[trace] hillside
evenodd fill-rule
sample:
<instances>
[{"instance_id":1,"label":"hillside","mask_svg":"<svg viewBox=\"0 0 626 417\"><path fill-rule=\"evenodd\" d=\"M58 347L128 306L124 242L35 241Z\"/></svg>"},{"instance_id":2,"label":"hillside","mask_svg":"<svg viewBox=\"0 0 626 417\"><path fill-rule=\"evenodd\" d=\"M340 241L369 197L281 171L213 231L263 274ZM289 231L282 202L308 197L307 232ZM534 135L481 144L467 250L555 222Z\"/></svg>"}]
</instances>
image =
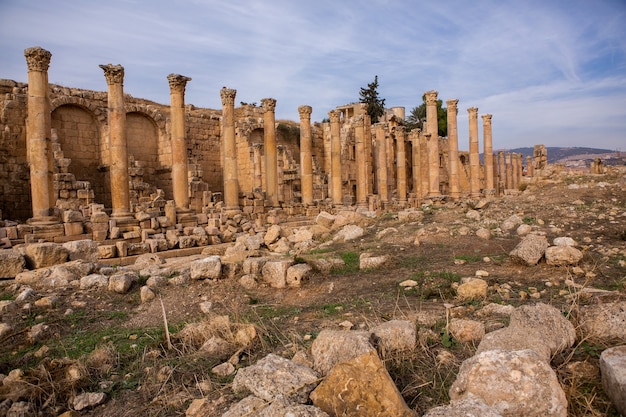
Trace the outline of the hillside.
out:
<instances>
[{"instance_id":1,"label":"hillside","mask_svg":"<svg viewBox=\"0 0 626 417\"><path fill-rule=\"evenodd\" d=\"M612 153L615 153L615 150L581 147L547 147L548 157L548 162L551 163L567 159L587 159L597 157L594 155L600 155ZM506 152L521 153L524 157L533 155L533 147L522 147L508 150Z\"/></svg>"}]
</instances>

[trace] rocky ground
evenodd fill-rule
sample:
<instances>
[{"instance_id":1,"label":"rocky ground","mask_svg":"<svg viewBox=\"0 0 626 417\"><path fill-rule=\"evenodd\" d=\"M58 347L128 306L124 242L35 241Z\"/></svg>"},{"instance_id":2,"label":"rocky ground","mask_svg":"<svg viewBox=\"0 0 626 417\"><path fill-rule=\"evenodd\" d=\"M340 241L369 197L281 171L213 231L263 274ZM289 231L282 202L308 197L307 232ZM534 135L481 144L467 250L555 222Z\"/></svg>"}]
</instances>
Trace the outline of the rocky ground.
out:
<instances>
[{"instance_id":1,"label":"rocky ground","mask_svg":"<svg viewBox=\"0 0 626 417\"><path fill-rule=\"evenodd\" d=\"M0 379L0 416L35 415L127 416L284 415L290 406L295 416L368 415L364 412L342 410L330 400L336 390L327 385L341 376L341 363L374 371L361 380L392 381L390 386L360 386L359 392L383 392L383 398L397 398L392 415L463 415L436 406L470 407L477 415L532 416L509 399L506 406L489 397L503 381L501 376L483 393L477 371L488 360L499 365L524 348L514 360L527 365L509 374L536 368L543 381L553 380L551 397L563 400L539 415L619 416L600 379L601 353L626 343L626 174L617 168L604 176L576 176L554 173L540 181L526 184L523 192L500 199L425 204L422 209L369 217L347 211L318 218L312 225L274 228L238 239L239 243L211 246L202 254L175 258L143 256L131 265L100 264L83 260L21 272L0 282ZM288 395L265 380L267 371L282 381L302 372L303 387L291 387ZM29 261L27 249L10 250ZM9 257L4 256L0 268L9 268ZM514 391L525 385L514 381Z\"/></svg>"}]
</instances>

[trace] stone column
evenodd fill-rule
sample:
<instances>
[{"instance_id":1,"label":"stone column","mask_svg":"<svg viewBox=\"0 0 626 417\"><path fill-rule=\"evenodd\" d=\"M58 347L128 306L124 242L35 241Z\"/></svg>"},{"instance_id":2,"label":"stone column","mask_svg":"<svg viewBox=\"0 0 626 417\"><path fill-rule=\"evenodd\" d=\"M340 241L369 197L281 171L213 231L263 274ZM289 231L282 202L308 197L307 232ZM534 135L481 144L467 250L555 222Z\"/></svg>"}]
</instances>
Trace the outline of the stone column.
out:
<instances>
[{"instance_id":1,"label":"stone column","mask_svg":"<svg viewBox=\"0 0 626 417\"><path fill-rule=\"evenodd\" d=\"M420 166L421 188L421 197L426 198L429 194L430 187L429 168L428 145L429 140L430 141L431 137L430 133L422 133L419 138L420 146Z\"/></svg>"},{"instance_id":2,"label":"stone column","mask_svg":"<svg viewBox=\"0 0 626 417\"><path fill-rule=\"evenodd\" d=\"M333 110L328 113L330 119L331 129L331 186L333 205L342 205L343 203L341 164L341 148L340 125L339 121L340 117L340 112L336 110Z\"/></svg>"},{"instance_id":3,"label":"stone column","mask_svg":"<svg viewBox=\"0 0 626 417\"><path fill-rule=\"evenodd\" d=\"M358 115L354 123L355 131L356 174L356 203L358 208L362 208L367 207L367 193L368 189L367 178L367 165L365 147L364 119L363 115Z\"/></svg>"},{"instance_id":4,"label":"stone column","mask_svg":"<svg viewBox=\"0 0 626 417\"><path fill-rule=\"evenodd\" d=\"M533 170L533 166L532 161L533 160L532 156L527 156L526 158L527 172L527 176L532 178L534 174Z\"/></svg>"},{"instance_id":5,"label":"stone column","mask_svg":"<svg viewBox=\"0 0 626 417\"><path fill-rule=\"evenodd\" d=\"M189 210L189 194L188 173L187 148L185 136L186 132L184 98L186 84L191 78L177 74L170 74L167 78L169 83L170 89L171 141L172 155L172 180L174 199L177 210L181 212Z\"/></svg>"},{"instance_id":6,"label":"stone column","mask_svg":"<svg viewBox=\"0 0 626 417\"><path fill-rule=\"evenodd\" d=\"M396 148L397 186L397 190L398 200L401 207L405 206L407 202L407 187L406 164L405 137L405 130L404 126L396 126L393 131L396 141Z\"/></svg>"},{"instance_id":7,"label":"stone column","mask_svg":"<svg viewBox=\"0 0 626 417\"><path fill-rule=\"evenodd\" d=\"M265 98L260 101L264 110L264 139L265 161L266 186L267 198L272 207L279 207L278 190L278 165L276 140L275 113L276 100L272 98Z\"/></svg>"},{"instance_id":8,"label":"stone column","mask_svg":"<svg viewBox=\"0 0 626 417\"><path fill-rule=\"evenodd\" d=\"M413 191L417 198L421 198L422 194L421 179L421 165L420 142L420 133L417 129L415 133L409 134L414 137L411 138L412 152L412 171Z\"/></svg>"},{"instance_id":9,"label":"stone column","mask_svg":"<svg viewBox=\"0 0 626 417\"><path fill-rule=\"evenodd\" d=\"M312 163L312 149L311 126L311 120L312 106L303 105L298 107L298 110L300 118L300 157L301 183L302 203L306 205L311 205L313 202L313 186Z\"/></svg>"},{"instance_id":10,"label":"stone column","mask_svg":"<svg viewBox=\"0 0 626 417\"><path fill-rule=\"evenodd\" d=\"M112 218L127 219L133 218L130 212L130 196L126 126L126 116L123 87L124 69L121 65L99 65L104 72L108 87L108 113L110 156L110 174L112 209Z\"/></svg>"},{"instance_id":11,"label":"stone column","mask_svg":"<svg viewBox=\"0 0 626 417\"><path fill-rule=\"evenodd\" d=\"M224 87L220 91L222 106L222 133L224 170L223 174L224 182L224 209L231 211L235 211L239 210L239 203L238 196L239 192L237 154L234 117L234 102L237 90Z\"/></svg>"},{"instance_id":12,"label":"stone column","mask_svg":"<svg viewBox=\"0 0 626 417\"><path fill-rule=\"evenodd\" d=\"M386 141L384 127L382 123L376 125L375 133L376 131L377 169L377 183L378 195L382 204L388 202L388 188L387 183L388 177L387 173L388 165L386 147Z\"/></svg>"},{"instance_id":13,"label":"stone column","mask_svg":"<svg viewBox=\"0 0 626 417\"><path fill-rule=\"evenodd\" d=\"M506 187L506 169L505 162L504 151L498 151L498 177L499 193L503 195L503 192Z\"/></svg>"},{"instance_id":14,"label":"stone column","mask_svg":"<svg viewBox=\"0 0 626 417\"><path fill-rule=\"evenodd\" d=\"M509 189L509 190L513 188L513 181L512 160L511 153L506 153L505 169L506 173L506 188L504 189Z\"/></svg>"},{"instance_id":15,"label":"stone column","mask_svg":"<svg viewBox=\"0 0 626 417\"><path fill-rule=\"evenodd\" d=\"M253 167L254 171L253 190L262 190L262 169L261 154L261 150L263 146L261 143L256 143L252 145L253 155Z\"/></svg>"},{"instance_id":16,"label":"stone column","mask_svg":"<svg viewBox=\"0 0 626 417\"><path fill-rule=\"evenodd\" d=\"M491 124L492 114L486 114L481 116L483 123L483 134L484 156L484 164L485 186L484 192L486 196L495 194L494 173L493 148L492 143L492 126Z\"/></svg>"},{"instance_id":17,"label":"stone column","mask_svg":"<svg viewBox=\"0 0 626 417\"><path fill-rule=\"evenodd\" d=\"M431 135L427 140L428 164L428 173L429 183L428 196L431 197L440 195L439 184L439 155L438 132L437 109L437 91L432 90L425 93L426 103L426 133Z\"/></svg>"},{"instance_id":18,"label":"stone column","mask_svg":"<svg viewBox=\"0 0 626 417\"><path fill-rule=\"evenodd\" d=\"M512 188L514 189L518 189L519 185L519 165L518 160L519 156L516 152L511 155L512 157Z\"/></svg>"},{"instance_id":19,"label":"stone column","mask_svg":"<svg viewBox=\"0 0 626 417\"><path fill-rule=\"evenodd\" d=\"M477 115L478 109L475 107L467 108L469 120L469 150L470 172L470 197L475 198L480 196L480 167L479 152L478 129Z\"/></svg>"},{"instance_id":20,"label":"stone column","mask_svg":"<svg viewBox=\"0 0 626 417\"><path fill-rule=\"evenodd\" d=\"M460 198L459 165L458 146L457 109L458 99L451 99L446 101L447 109L448 153L449 164L448 168L449 176L449 194L452 199L456 199Z\"/></svg>"},{"instance_id":21,"label":"stone column","mask_svg":"<svg viewBox=\"0 0 626 417\"><path fill-rule=\"evenodd\" d=\"M30 172L31 203L33 216L28 222L39 224L56 224L59 220L51 216L53 193L50 186L51 182L51 174L50 157L52 153L49 143L51 139L50 104L48 92L48 70L52 54L48 51L39 47L26 48L24 52L28 68L28 91L26 136L27 148L27 155Z\"/></svg>"},{"instance_id":22,"label":"stone column","mask_svg":"<svg viewBox=\"0 0 626 417\"><path fill-rule=\"evenodd\" d=\"M518 166L517 171L517 184L518 188L521 185L523 176L523 156L520 152L520 154L517 154L517 162Z\"/></svg>"}]
</instances>

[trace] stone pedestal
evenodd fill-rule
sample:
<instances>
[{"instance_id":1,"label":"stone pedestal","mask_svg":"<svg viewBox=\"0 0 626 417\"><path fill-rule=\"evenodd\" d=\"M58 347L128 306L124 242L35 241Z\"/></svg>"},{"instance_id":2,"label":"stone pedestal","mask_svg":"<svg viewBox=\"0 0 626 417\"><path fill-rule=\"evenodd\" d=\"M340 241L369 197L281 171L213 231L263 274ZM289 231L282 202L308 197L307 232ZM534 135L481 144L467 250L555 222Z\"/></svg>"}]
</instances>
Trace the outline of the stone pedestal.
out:
<instances>
[{"instance_id":1,"label":"stone pedestal","mask_svg":"<svg viewBox=\"0 0 626 417\"><path fill-rule=\"evenodd\" d=\"M494 163L492 141L492 126L491 124L492 114L486 114L481 116L483 123L484 166L484 172L485 184L484 191L485 195L491 195L495 194L494 171Z\"/></svg>"},{"instance_id":2,"label":"stone pedestal","mask_svg":"<svg viewBox=\"0 0 626 417\"><path fill-rule=\"evenodd\" d=\"M387 185L388 179L387 171L388 167L385 132L383 123L375 124L376 140L376 144L377 168L376 172L377 182L377 189L380 202L384 203L388 201L388 189Z\"/></svg>"},{"instance_id":3,"label":"stone pedestal","mask_svg":"<svg viewBox=\"0 0 626 417\"><path fill-rule=\"evenodd\" d=\"M267 198L270 205L275 208L279 208L278 187L278 162L276 141L275 112L276 100L272 98L263 98L261 102L264 112L264 139L266 190Z\"/></svg>"},{"instance_id":4,"label":"stone pedestal","mask_svg":"<svg viewBox=\"0 0 626 417\"><path fill-rule=\"evenodd\" d=\"M398 200L402 208L405 207L407 202L407 184L405 138L405 130L404 126L395 126L392 133L395 137L397 154L396 158L397 178L397 192Z\"/></svg>"},{"instance_id":5,"label":"stone pedestal","mask_svg":"<svg viewBox=\"0 0 626 417\"><path fill-rule=\"evenodd\" d=\"M467 108L469 121L469 150L470 172L470 197L475 198L480 196L480 167L479 152L478 129L477 114L479 110L475 107Z\"/></svg>"},{"instance_id":6,"label":"stone pedestal","mask_svg":"<svg viewBox=\"0 0 626 417\"><path fill-rule=\"evenodd\" d=\"M452 199L458 199L461 195L460 189L459 170L458 141L458 137L457 116L458 112L457 107L459 99L451 99L446 101L447 107L448 151L448 156L449 190L449 194Z\"/></svg>"},{"instance_id":7,"label":"stone pedestal","mask_svg":"<svg viewBox=\"0 0 626 417\"><path fill-rule=\"evenodd\" d=\"M333 204L339 206L343 204L342 182L341 169L341 153L340 120L340 112L336 110L333 110L328 113L330 119L331 141L331 174L330 172L331 193Z\"/></svg>"},{"instance_id":8,"label":"stone pedestal","mask_svg":"<svg viewBox=\"0 0 626 417\"><path fill-rule=\"evenodd\" d=\"M28 101L27 108L28 113L26 134L27 150L27 156L30 172L31 200L33 217L27 222L41 225L58 223L60 220L51 215L54 204L54 194L52 188L52 166L50 158L52 158L51 137L50 102L48 92L48 71L51 55L49 51L39 47L26 48L24 52L28 68Z\"/></svg>"},{"instance_id":9,"label":"stone pedestal","mask_svg":"<svg viewBox=\"0 0 626 417\"><path fill-rule=\"evenodd\" d=\"M223 87L220 92L222 104L222 133L223 151L224 155L223 159L224 165L223 173L224 179L224 209L229 212L239 211L238 192L239 192L237 154L235 133L234 116L234 102L236 94L236 90Z\"/></svg>"},{"instance_id":10,"label":"stone pedestal","mask_svg":"<svg viewBox=\"0 0 626 417\"><path fill-rule=\"evenodd\" d=\"M355 130L355 142L356 176L356 202L357 208L367 208L367 166L365 148L364 120L362 115L356 117L356 121L354 122Z\"/></svg>"},{"instance_id":11,"label":"stone pedestal","mask_svg":"<svg viewBox=\"0 0 626 417\"><path fill-rule=\"evenodd\" d=\"M186 84L191 78L177 74L171 74L167 77L170 88L170 106L171 128L172 168L172 182L174 199L177 209L182 213L189 212L189 191L188 174L187 147L185 137L186 128L185 123L184 97Z\"/></svg>"},{"instance_id":12,"label":"stone pedestal","mask_svg":"<svg viewBox=\"0 0 626 417\"><path fill-rule=\"evenodd\" d=\"M307 205L311 205L313 202L313 186L312 163L312 149L311 126L311 119L312 107L304 105L298 107L298 110L300 118L300 158L301 182L302 204Z\"/></svg>"},{"instance_id":13,"label":"stone pedestal","mask_svg":"<svg viewBox=\"0 0 626 417\"><path fill-rule=\"evenodd\" d=\"M126 116L123 87L124 69L121 65L99 65L104 72L108 87L108 112L110 155L110 175L112 210L111 218L120 219L128 219L133 217L130 211L130 198L126 128Z\"/></svg>"},{"instance_id":14,"label":"stone pedestal","mask_svg":"<svg viewBox=\"0 0 626 417\"><path fill-rule=\"evenodd\" d=\"M427 139L428 165L428 176L429 180L428 197L440 196L439 156L437 108L437 91L429 91L424 94L426 101L426 133L431 135Z\"/></svg>"}]
</instances>

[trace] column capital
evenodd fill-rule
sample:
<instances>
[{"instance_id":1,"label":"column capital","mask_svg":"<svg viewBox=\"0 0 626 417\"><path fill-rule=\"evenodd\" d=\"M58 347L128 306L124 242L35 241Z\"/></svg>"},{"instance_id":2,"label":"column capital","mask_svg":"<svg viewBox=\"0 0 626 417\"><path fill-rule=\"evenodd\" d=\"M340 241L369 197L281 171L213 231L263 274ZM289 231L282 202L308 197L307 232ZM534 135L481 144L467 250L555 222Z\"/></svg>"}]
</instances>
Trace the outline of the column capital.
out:
<instances>
[{"instance_id":1,"label":"column capital","mask_svg":"<svg viewBox=\"0 0 626 417\"><path fill-rule=\"evenodd\" d=\"M184 94L185 92L186 83L192 80L191 78L178 74L174 74L172 73L167 76L170 88L171 93L178 92L176 93Z\"/></svg>"},{"instance_id":2,"label":"column capital","mask_svg":"<svg viewBox=\"0 0 626 417\"><path fill-rule=\"evenodd\" d=\"M468 112L470 118L477 118L478 108L476 107L471 107L467 109L467 113Z\"/></svg>"},{"instance_id":3,"label":"column capital","mask_svg":"<svg viewBox=\"0 0 626 417\"><path fill-rule=\"evenodd\" d=\"M302 105L298 107L298 109L299 115L301 119L310 119L310 118L312 111L312 107L307 105Z\"/></svg>"},{"instance_id":4,"label":"column capital","mask_svg":"<svg viewBox=\"0 0 626 417\"><path fill-rule=\"evenodd\" d=\"M331 123L338 123L340 118L340 112L337 110L332 110L328 112L329 118Z\"/></svg>"},{"instance_id":5,"label":"column capital","mask_svg":"<svg viewBox=\"0 0 626 417\"><path fill-rule=\"evenodd\" d=\"M355 117L354 122L353 122L356 127L364 127L364 119L363 115L359 115Z\"/></svg>"},{"instance_id":6,"label":"column capital","mask_svg":"<svg viewBox=\"0 0 626 417\"><path fill-rule=\"evenodd\" d=\"M482 119L485 124L491 123L492 115L490 114L485 114L481 116Z\"/></svg>"},{"instance_id":7,"label":"column capital","mask_svg":"<svg viewBox=\"0 0 626 417\"><path fill-rule=\"evenodd\" d=\"M502 155L503 157L504 155L504 151L501 150L497 152L498 156Z\"/></svg>"},{"instance_id":8,"label":"column capital","mask_svg":"<svg viewBox=\"0 0 626 417\"><path fill-rule=\"evenodd\" d=\"M426 100L426 104L429 105L436 105L437 98L438 92L434 90L431 90L424 93L424 95Z\"/></svg>"},{"instance_id":9,"label":"column capital","mask_svg":"<svg viewBox=\"0 0 626 417\"><path fill-rule=\"evenodd\" d=\"M120 65L114 65L109 63L105 65L99 65L100 68L103 69L106 80L108 85L123 84L124 72L124 68Z\"/></svg>"},{"instance_id":10,"label":"column capital","mask_svg":"<svg viewBox=\"0 0 626 417\"><path fill-rule=\"evenodd\" d=\"M446 100L447 110L448 112L452 111L457 112L457 107L459 100L457 99L448 99L450 100Z\"/></svg>"},{"instance_id":11,"label":"column capital","mask_svg":"<svg viewBox=\"0 0 626 417\"><path fill-rule=\"evenodd\" d=\"M261 104L265 112L271 111L271 112L275 111L276 101L276 99L272 98L265 98L261 99Z\"/></svg>"},{"instance_id":12,"label":"column capital","mask_svg":"<svg viewBox=\"0 0 626 417\"><path fill-rule=\"evenodd\" d=\"M237 91L236 89L230 89L226 87L223 87L220 91L220 95L223 107L224 106L234 106L234 102Z\"/></svg>"},{"instance_id":13,"label":"column capital","mask_svg":"<svg viewBox=\"0 0 626 417\"><path fill-rule=\"evenodd\" d=\"M29 71L35 71L44 72L48 70L52 54L48 51L38 46L34 47L31 47L24 50L24 54L26 58Z\"/></svg>"}]
</instances>

